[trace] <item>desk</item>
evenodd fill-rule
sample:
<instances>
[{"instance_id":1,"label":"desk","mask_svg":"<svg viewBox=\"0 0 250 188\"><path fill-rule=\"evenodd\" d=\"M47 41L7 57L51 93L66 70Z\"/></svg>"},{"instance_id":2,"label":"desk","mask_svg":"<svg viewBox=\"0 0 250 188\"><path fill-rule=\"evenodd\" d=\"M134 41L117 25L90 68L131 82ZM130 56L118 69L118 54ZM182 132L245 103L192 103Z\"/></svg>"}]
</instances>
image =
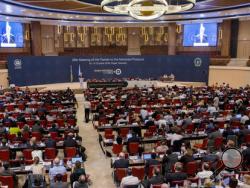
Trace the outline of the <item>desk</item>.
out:
<instances>
[{"instance_id":1,"label":"desk","mask_svg":"<svg viewBox=\"0 0 250 188\"><path fill-rule=\"evenodd\" d=\"M130 129L137 128L145 129L148 128L144 125L140 126L136 125L118 125L120 126L116 125L112 126L110 125L107 125L103 126L98 126L97 129L98 132L102 132L106 130L107 129L112 129L117 131L118 130L122 128L128 128Z\"/></svg>"},{"instance_id":2,"label":"desk","mask_svg":"<svg viewBox=\"0 0 250 188\"><path fill-rule=\"evenodd\" d=\"M139 156L132 156L129 160L129 166L144 166L146 161L142 158ZM202 154L194 154L193 156L196 161L202 160L205 155L205 153L200 153ZM111 168L113 168L113 164L116 159L118 159L118 157L112 157L111 160ZM159 160L160 163L162 163L163 156L159 157L156 159ZM179 160L181 160L179 159L183 156L181 155L178 156Z\"/></svg>"},{"instance_id":3,"label":"desk","mask_svg":"<svg viewBox=\"0 0 250 188\"><path fill-rule=\"evenodd\" d=\"M162 136L152 136L154 137L146 138L142 138L141 140L141 144L146 144L155 143L157 142L166 140L166 138ZM103 138L104 147L105 146L112 146L114 141L113 139L107 139ZM127 140L128 139L124 140L123 145L127 145Z\"/></svg>"},{"instance_id":4,"label":"desk","mask_svg":"<svg viewBox=\"0 0 250 188\"><path fill-rule=\"evenodd\" d=\"M10 151L17 152L17 151L21 151L25 149L32 149L28 147L27 148L27 144L21 144L17 145L10 145L9 147ZM61 142L57 142L56 145L56 149L64 149L63 142L62 140ZM45 148L45 144L40 144L42 145L38 145L38 149L41 150L45 150L46 146ZM78 146L81 146L81 142L78 141Z\"/></svg>"}]
</instances>

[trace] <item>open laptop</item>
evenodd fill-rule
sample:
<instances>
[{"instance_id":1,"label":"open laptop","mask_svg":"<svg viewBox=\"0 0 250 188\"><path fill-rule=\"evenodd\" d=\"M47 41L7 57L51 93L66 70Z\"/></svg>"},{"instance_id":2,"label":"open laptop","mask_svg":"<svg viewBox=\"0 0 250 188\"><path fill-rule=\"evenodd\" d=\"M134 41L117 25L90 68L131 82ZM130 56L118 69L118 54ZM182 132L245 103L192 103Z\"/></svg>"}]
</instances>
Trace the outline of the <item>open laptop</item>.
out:
<instances>
[{"instance_id":1,"label":"open laptop","mask_svg":"<svg viewBox=\"0 0 250 188\"><path fill-rule=\"evenodd\" d=\"M143 154L143 159L146 160L153 158L151 157L153 156L149 153L145 154Z\"/></svg>"},{"instance_id":2,"label":"open laptop","mask_svg":"<svg viewBox=\"0 0 250 188\"><path fill-rule=\"evenodd\" d=\"M74 164L78 161L82 163L83 161L82 162L82 157L75 157L71 159L72 164Z\"/></svg>"}]
</instances>

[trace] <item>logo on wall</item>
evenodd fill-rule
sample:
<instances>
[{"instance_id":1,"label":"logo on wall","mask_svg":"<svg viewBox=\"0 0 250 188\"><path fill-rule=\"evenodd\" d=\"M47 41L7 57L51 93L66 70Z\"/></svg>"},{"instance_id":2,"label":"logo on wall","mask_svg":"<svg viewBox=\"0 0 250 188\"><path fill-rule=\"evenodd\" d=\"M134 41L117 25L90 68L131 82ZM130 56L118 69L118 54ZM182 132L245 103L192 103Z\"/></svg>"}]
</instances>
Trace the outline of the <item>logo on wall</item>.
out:
<instances>
[{"instance_id":1,"label":"logo on wall","mask_svg":"<svg viewBox=\"0 0 250 188\"><path fill-rule=\"evenodd\" d=\"M196 67L200 67L202 64L202 59L200 58L195 58L194 61L194 66Z\"/></svg>"},{"instance_id":2,"label":"logo on wall","mask_svg":"<svg viewBox=\"0 0 250 188\"><path fill-rule=\"evenodd\" d=\"M22 69L22 63L21 59L15 59L14 62L14 69Z\"/></svg>"},{"instance_id":3,"label":"logo on wall","mask_svg":"<svg viewBox=\"0 0 250 188\"><path fill-rule=\"evenodd\" d=\"M114 71L116 75L121 75L122 72L121 69L117 69Z\"/></svg>"}]
</instances>

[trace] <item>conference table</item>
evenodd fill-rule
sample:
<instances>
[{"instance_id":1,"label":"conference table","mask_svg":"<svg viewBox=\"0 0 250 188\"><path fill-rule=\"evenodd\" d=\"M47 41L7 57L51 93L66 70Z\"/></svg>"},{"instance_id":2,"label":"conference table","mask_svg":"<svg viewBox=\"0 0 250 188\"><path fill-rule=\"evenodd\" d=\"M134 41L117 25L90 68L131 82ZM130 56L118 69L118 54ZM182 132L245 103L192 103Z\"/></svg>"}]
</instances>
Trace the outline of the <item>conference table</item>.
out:
<instances>
[{"instance_id":1,"label":"conference table","mask_svg":"<svg viewBox=\"0 0 250 188\"><path fill-rule=\"evenodd\" d=\"M18 175L23 175L30 174L32 173L31 166L32 165L24 165L26 166L14 167L9 168L10 170L14 172ZM45 168L45 172L48 173L50 168L51 168L51 162L43 162L43 164ZM72 168L72 167L66 165L65 167L68 172L71 172Z\"/></svg>"},{"instance_id":2,"label":"conference table","mask_svg":"<svg viewBox=\"0 0 250 188\"><path fill-rule=\"evenodd\" d=\"M110 124L106 124L108 125L99 126L97 127L97 131L100 132L102 132L106 130L107 129L112 129L116 131L122 128L127 128L131 129L136 128L147 129L147 126L143 125L140 126L131 124L129 125L124 125L126 124L120 125L113 125L113 126Z\"/></svg>"},{"instance_id":3,"label":"conference table","mask_svg":"<svg viewBox=\"0 0 250 188\"><path fill-rule=\"evenodd\" d=\"M169 140L168 137L163 136L159 135L158 136L146 137L142 138L141 140L141 144L148 144L155 143L163 141L165 141ZM183 140L202 140L206 138L207 138L207 134L206 133L202 133L200 134L186 134L183 136ZM105 147L108 146L112 146L114 141L113 139L109 139L101 138L103 139L103 143ZM127 139L125 139L123 143L125 145L127 145Z\"/></svg>"},{"instance_id":4,"label":"conference table","mask_svg":"<svg viewBox=\"0 0 250 188\"><path fill-rule=\"evenodd\" d=\"M138 155L136 156L130 156L128 157L129 161L129 166L144 166L146 162L146 160L144 160L142 156L138 156ZM202 160L203 158L206 154L204 150L201 150L203 151L199 151L201 152L193 155L193 156L196 161ZM162 160L164 155L162 153L161 155L157 155L157 158L156 158L161 164L162 162ZM113 164L115 160L119 159L119 157L111 157L111 168L113 168ZM178 152L175 153L178 154L178 159L180 160L183 155Z\"/></svg>"},{"instance_id":5,"label":"conference table","mask_svg":"<svg viewBox=\"0 0 250 188\"><path fill-rule=\"evenodd\" d=\"M9 145L9 147L10 151L17 152L17 151L21 151L25 149L32 149L26 144L11 144L13 145ZM56 149L64 149L64 142L62 141L60 141L56 143ZM40 143L42 144L38 144L37 147L40 150L45 150L46 147L44 143ZM77 141L78 146L81 146L81 142L79 141Z\"/></svg>"}]
</instances>

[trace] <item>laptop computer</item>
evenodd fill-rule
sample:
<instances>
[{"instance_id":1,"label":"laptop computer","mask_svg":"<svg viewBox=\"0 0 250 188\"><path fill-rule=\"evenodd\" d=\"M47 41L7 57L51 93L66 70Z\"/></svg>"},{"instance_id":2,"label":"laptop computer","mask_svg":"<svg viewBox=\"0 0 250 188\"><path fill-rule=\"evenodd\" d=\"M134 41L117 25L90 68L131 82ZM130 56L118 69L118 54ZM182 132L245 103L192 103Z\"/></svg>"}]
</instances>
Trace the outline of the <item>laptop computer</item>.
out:
<instances>
[{"instance_id":1,"label":"laptop computer","mask_svg":"<svg viewBox=\"0 0 250 188\"><path fill-rule=\"evenodd\" d=\"M73 164L74 164L78 161L82 163L83 161L82 162L82 157L74 157L74 159L73 157L71 161L72 163Z\"/></svg>"},{"instance_id":2,"label":"laptop computer","mask_svg":"<svg viewBox=\"0 0 250 188\"><path fill-rule=\"evenodd\" d=\"M151 159L151 157L152 157L150 153L146 153L148 154L143 154L143 159L146 160Z\"/></svg>"}]
</instances>

